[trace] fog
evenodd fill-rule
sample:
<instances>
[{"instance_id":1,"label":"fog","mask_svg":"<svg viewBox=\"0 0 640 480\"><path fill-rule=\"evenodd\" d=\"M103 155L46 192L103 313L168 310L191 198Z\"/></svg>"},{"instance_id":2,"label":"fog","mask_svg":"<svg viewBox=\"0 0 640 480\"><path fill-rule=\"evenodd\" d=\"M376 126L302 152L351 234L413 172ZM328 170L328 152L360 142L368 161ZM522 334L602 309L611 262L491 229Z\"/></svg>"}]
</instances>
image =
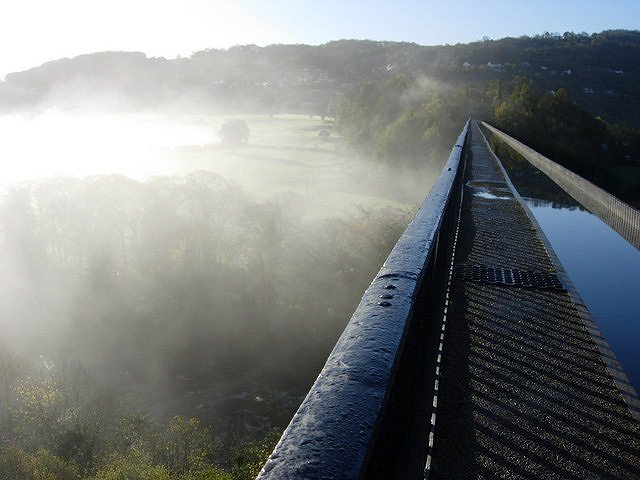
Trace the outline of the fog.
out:
<instances>
[{"instance_id":1,"label":"fog","mask_svg":"<svg viewBox=\"0 0 640 480\"><path fill-rule=\"evenodd\" d=\"M271 427L283 428L316 376L365 289L410 218L436 171L431 166L411 175L376 165L354 153L335 130L332 120L304 115L176 115L146 112L77 114L53 108L40 112L11 113L0 116L2 171L0 202L0 369L5 390L0 388L1 421L5 425L19 425L3 433L3 442L29 449L45 447L57 452L65 435L80 428L105 450L124 410L149 417L158 429L176 415L195 418L214 429L219 458L243 442L261 438ZM41 404L46 429L19 413L29 398L19 393L26 384L33 393L48 387L57 400ZM251 131L248 142L228 148L221 144L220 127L231 119L242 119ZM95 462L81 467L92 472Z\"/></svg>"},{"instance_id":2,"label":"fog","mask_svg":"<svg viewBox=\"0 0 640 480\"><path fill-rule=\"evenodd\" d=\"M628 83L634 78L631 53L596 62L603 68L582 69L585 56L570 58L574 48L608 56L613 35L633 49L627 33L606 32L601 36L558 36L557 56L552 35L429 47L404 42L340 40L320 45L247 45L201 51L169 60L136 52L107 51L53 60L25 71L7 74L0 88L0 479L94 480L135 479L184 480L242 480L254 478L320 370L364 292L433 183L466 119L530 114L526 101L541 107L552 97L534 93L534 85L542 92L564 86L617 112L627 96L582 94L585 76L555 74L571 67L600 85L609 76ZM547 118L546 110L534 108L533 126Z\"/></svg>"},{"instance_id":3,"label":"fog","mask_svg":"<svg viewBox=\"0 0 640 480\"><path fill-rule=\"evenodd\" d=\"M298 115L245 116L252 131L249 143L229 150L220 146L219 127L230 117L135 114L70 114L53 108L43 113L0 116L0 127L7 134L0 147L3 164L1 207L3 272L0 276L3 309L0 324L4 342L31 355L69 355L73 349L90 351L77 357L101 368L97 350L115 351L108 338L118 338L131 325L119 314L120 326L104 325L111 332L89 348L77 338L91 319L77 319L79 306L94 312L123 308L123 301L109 296L136 293L144 296L131 300L137 309L149 309L148 285L165 280L183 291L185 279L180 269L195 270L210 280L236 270L247 276L242 287L223 287L224 294L201 292L201 296L220 316L229 306L227 300L277 304L287 288L299 289L304 282L292 273L298 269L307 277L317 275L302 268L306 251L318 257L316 262L331 264L334 271L319 273L323 288L305 293L319 298L344 295L334 276L349 268L348 261L363 255L362 244L381 240L351 238L349 229L360 228L363 237L394 225L393 235L377 246L376 259L358 258L366 274L327 334L333 338L339 332L365 283L380 265L383 257L427 188L433 173L429 167L418 177L375 167L340 146L336 133L329 143L316 139L318 130L332 130L332 122ZM248 286L257 281L274 296L269 300ZM177 312L170 330L183 328L186 320ZM136 358L137 369L146 370L145 358ZM342 248L351 258L336 258ZM245 320L256 321L268 309ZM311 326L315 331L326 328L319 322ZM116 285L129 284L123 293ZM308 315L306 304L299 315ZM318 229L332 231L318 235ZM240 320L231 315L227 322ZM275 281L282 273L286 280Z\"/></svg>"},{"instance_id":4,"label":"fog","mask_svg":"<svg viewBox=\"0 0 640 480\"><path fill-rule=\"evenodd\" d=\"M249 478L259 462L275 437L284 428L308 390L367 287L425 195L439 170L427 153L395 163L375 157L374 152L353 141L334 116L349 81L338 86L328 75L294 63L281 69L279 59L309 48L280 46L260 52L252 47L202 52L187 60L148 59L143 55L112 52L53 62L13 76L0 84L0 159L0 427L0 473L21 458L50 462L41 455L52 454L74 474L54 477L103 479L112 466L167 469L171 479L186 479L195 465L234 471L234 478ZM429 92L446 87L421 76L394 103L400 109L432 97ZM198 461L181 448L188 442L200 442ZM256 446L250 456L237 456L247 443ZM389 121L365 116L363 124ZM340 55L338 44L328 50Z\"/></svg>"},{"instance_id":5,"label":"fog","mask_svg":"<svg viewBox=\"0 0 640 480\"><path fill-rule=\"evenodd\" d=\"M216 130L152 114L116 114L102 113L70 114L54 107L44 112L0 115L0 129L3 133L3 139L0 143L0 154L4 160L2 186L6 186L24 181L55 176L83 176L113 173L122 174L142 181L154 175L164 175L181 172L178 164L170 165L165 152L182 145L194 145L199 146L217 141Z\"/></svg>"}]
</instances>

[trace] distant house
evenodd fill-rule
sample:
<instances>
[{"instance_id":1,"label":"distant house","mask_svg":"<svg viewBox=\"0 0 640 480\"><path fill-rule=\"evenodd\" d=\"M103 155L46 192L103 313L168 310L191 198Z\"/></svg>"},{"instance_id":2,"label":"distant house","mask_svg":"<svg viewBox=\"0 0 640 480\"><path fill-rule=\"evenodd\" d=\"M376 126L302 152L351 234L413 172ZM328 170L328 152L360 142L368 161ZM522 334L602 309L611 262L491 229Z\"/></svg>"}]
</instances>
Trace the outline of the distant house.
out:
<instances>
[{"instance_id":1,"label":"distant house","mask_svg":"<svg viewBox=\"0 0 640 480\"><path fill-rule=\"evenodd\" d=\"M595 93L593 89L588 87L584 87L586 88L583 88L583 92L587 94L591 94Z\"/></svg>"},{"instance_id":2,"label":"distant house","mask_svg":"<svg viewBox=\"0 0 640 480\"><path fill-rule=\"evenodd\" d=\"M570 75L572 74L572 70L571 69L567 69L562 71L562 75Z\"/></svg>"},{"instance_id":3,"label":"distant house","mask_svg":"<svg viewBox=\"0 0 640 480\"><path fill-rule=\"evenodd\" d=\"M489 62L488 61L487 66L490 68L497 71L501 71L503 67L503 65L499 63L493 64L495 63Z\"/></svg>"}]
</instances>

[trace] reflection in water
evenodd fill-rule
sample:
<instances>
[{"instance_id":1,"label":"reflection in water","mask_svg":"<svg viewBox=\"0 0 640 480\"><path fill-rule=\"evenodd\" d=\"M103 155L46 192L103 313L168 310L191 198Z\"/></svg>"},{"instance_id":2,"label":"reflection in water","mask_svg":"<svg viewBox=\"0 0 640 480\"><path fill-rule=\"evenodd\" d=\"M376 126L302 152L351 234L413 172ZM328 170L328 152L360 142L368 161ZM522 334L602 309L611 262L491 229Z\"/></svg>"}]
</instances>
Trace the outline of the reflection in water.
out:
<instances>
[{"instance_id":1,"label":"reflection in water","mask_svg":"<svg viewBox=\"0 0 640 480\"><path fill-rule=\"evenodd\" d=\"M569 197L566 202L562 202L545 200L538 198L527 197L523 197L527 204L531 208L548 208L565 210L572 211L579 211L586 212L591 215L583 206L579 204Z\"/></svg>"},{"instance_id":2,"label":"reflection in water","mask_svg":"<svg viewBox=\"0 0 640 480\"><path fill-rule=\"evenodd\" d=\"M495 184L491 182L468 181L466 184L470 189L473 195L478 197L495 200L498 199L511 199L512 195L509 189L502 186L504 184Z\"/></svg>"},{"instance_id":3,"label":"reflection in water","mask_svg":"<svg viewBox=\"0 0 640 480\"><path fill-rule=\"evenodd\" d=\"M502 150L500 157L514 184L531 210L550 242L554 250L601 330L611 346L636 390L640 392L640 357L636 354L640 347L640 252L594 215L587 211L543 174L522 159L513 158Z\"/></svg>"}]
</instances>

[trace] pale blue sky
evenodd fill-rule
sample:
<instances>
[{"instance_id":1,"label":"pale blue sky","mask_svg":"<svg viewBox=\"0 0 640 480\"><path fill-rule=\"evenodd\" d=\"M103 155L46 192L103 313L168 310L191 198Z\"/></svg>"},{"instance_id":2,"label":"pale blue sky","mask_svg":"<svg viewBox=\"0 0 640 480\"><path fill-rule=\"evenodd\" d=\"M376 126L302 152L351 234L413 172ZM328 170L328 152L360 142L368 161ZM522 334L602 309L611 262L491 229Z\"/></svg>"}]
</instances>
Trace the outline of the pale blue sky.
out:
<instances>
[{"instance_id":1,"label":"pale blue sky","mask_svg":"<svg viewBox=\"0 0 640 480\"><path fill-rule=\"evenodd\" d=\"M640 0L493 0L477 1L467 0L445 1L421 0L388 1L372 0L325 0L321 2L297 2L289 0L273 0L269 2L255 2L264 16L273 22L280 24L303 43L319 43L338 38L366 38L378 40L408 41L426 45L450 43L464 43L480 39L484 36L495 38L548 32L582 31L593 32L616 28L640 29Z\"/></svg>"},{"instance_id":2,"label":"pale blue sky","mask_svg":"<svg viewBox=\"0 0 640 480\"><path fill-rule=\"evenodd\" d=\"M240 44L304 43L317 44L341 38L406 41L427 45L474 41L486 36L493 38L548 32L583 31L592 32L615 28L640 29L640 0L498 0L472 1L398 0L394 1L364 0L58 0L21 0L5 2L0 7L0 78L9 72L22 70L52 59L105 50L136 50L155 56L188 56L194 51L212 47L217 48Z\"/></svg>"}]
</instances>

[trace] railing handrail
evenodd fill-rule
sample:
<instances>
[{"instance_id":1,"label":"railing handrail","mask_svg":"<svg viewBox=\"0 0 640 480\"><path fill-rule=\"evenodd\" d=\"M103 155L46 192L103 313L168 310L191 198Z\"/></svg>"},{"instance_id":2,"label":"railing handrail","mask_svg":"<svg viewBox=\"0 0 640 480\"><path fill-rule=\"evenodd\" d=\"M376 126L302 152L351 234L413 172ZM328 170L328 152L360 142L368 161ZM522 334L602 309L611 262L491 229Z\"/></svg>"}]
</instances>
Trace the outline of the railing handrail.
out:
<instances>
[{"instance_id":1,"label":"railing handrail","mask_svg":"<svg viewBox=\"0 0 640 480\"><path fill-rule=\"evenodd\" d=\"M384 412L402 352L406 335L425 269L434 253L440 228L451 199L455 181L461 165L462 154L469 126L467 121L441 173L412 221L398 241L382 267L368 288L311 389L297 411L259 475L258 479L296 479L309 478L356 479L362 476Z\"/></svg>"},{"instance_id":2,"label":"railing handrail","mask_svg":"<svg viewBox=\"0 0 640 480\"><path fill-rule=\"evenodd\" d=\"M607 224L636 248L640 250L640 212L586 179L539 153L533 149L486 122L481 122L484 126L514 149L533 165L545 174L554 182L578 202Z\"/></svg>"}]
</instances>

